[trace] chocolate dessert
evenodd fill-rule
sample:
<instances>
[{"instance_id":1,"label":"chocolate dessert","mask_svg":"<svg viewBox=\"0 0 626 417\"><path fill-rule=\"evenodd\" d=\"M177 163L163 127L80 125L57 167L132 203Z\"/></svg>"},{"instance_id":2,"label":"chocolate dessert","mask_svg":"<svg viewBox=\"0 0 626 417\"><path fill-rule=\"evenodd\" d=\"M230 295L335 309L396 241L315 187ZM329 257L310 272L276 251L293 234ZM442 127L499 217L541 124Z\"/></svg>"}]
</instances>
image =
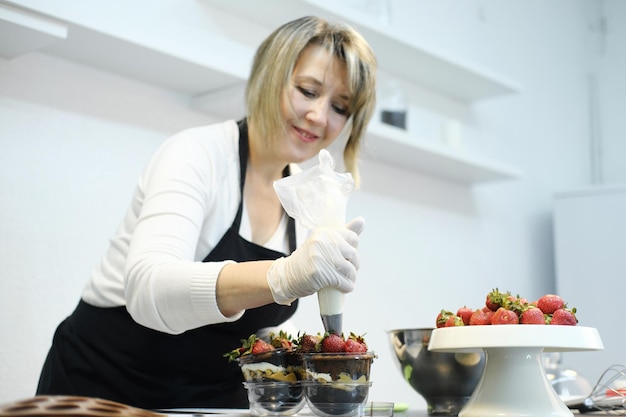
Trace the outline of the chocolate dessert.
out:
<instances>
[{"instance_id":1,"label":"chocolate dessert","mask_svg":"<svg viewBox=\"0 0 626 417\"><path fill-rule=\"evenodd\" d=\"M237 359L244 377L247 382L262 382L271 381L294 382L302 380L304 376L304 369L301 354L295 352L280 350L276 350L257 354L244 355Z\"/></svg>"},{"instance_id":2,"label":"chocolate dessert","mask_svg":"<svg viewBox=\"0 0 626 417\"><path fill-rule=\"evenodd\" d=\"M375 356L372 352L368 352L363 354L339 353L312 353L303 355L306 372L308 380L331 382L337 381L345 383L358 382L368 382L370 374L371 365Z\"/></svg>"},{"instance_id":3,"label":"chocolate dessert","mask_svg":"<svg viewBox=\"0 0 626 417\"><path fill-rule=\"evenodd\" d=\"M361 354L347 353L312 353L303 355L306 372L305 392L309 406L315 414L327 417L343 416L342 417L359 415L360 410L367 399L370 385L370 369L375 355L369 351Z\"/></svg>"}]
</instances>

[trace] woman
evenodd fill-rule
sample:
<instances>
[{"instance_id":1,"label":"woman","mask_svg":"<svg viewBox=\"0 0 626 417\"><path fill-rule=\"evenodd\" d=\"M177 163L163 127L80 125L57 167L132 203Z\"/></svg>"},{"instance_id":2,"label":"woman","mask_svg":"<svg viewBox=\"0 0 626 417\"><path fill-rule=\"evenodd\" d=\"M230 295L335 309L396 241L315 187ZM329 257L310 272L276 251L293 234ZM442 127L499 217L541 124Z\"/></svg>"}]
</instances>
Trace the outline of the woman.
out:
<instances>
[{"instance_id":1,"label":"woman","mask_svg":"<svg viewBox=\"0 0 626 417\"><path fill-rule=\"evenodd\" d=\"M270 35L257 50L246 92L247 118L239 122L232 121L186 130L169 139L160 147L141 176L128 211L100 264L95 268L75 311L59 325L41 374L37 394L87 396L104 398L143 408L202 407L248 407L240 369L222 356L251 334L268 327L280 325L294 314L298 298L316 293L320 289L331 285L347 293L353 289L359 262L357 247L364 220L358 217L343 228L320 228L309 233L286 216L273 189L273 182L297 168L291 164L309 160L343 135L346 141L344 157L346 167L358 181L356 160L362 136L374 108L376 63L372 51L362 37L348 27L330 24L320 18L306 17L283 25Z\"/></svg>"}]
</instances>

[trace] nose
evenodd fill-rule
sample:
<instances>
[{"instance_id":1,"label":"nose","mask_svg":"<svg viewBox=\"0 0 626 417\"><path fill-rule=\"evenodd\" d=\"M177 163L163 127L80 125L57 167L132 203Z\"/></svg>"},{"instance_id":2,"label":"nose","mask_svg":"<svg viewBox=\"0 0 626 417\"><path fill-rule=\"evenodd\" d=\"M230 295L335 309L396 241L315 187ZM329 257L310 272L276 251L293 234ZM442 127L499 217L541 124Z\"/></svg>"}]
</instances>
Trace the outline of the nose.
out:
<instances>
[{"instance_id":1,"label":"nose","mask_svg":"<svg viewBox=\"0 0 626 417\"><path fill-rule=\"evenodd\" d=\"M311 102L308 110L305 115L306 119L318 125L326 126L328 118L328 113L330 110L330 104L327 99L319 98Z\"/></svg>"}]
</instances>

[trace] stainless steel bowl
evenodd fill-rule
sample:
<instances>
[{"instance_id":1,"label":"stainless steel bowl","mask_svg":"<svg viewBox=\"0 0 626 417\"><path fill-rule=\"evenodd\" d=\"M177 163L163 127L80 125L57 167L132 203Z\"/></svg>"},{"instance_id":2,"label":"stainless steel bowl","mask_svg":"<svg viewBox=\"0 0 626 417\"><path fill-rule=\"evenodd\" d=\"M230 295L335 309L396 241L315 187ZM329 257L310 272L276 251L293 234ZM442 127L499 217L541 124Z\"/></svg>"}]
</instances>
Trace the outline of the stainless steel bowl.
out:
<instances>
[{"instance_id":1,"label":"stainless steel bowl","mask_svg":"<svg viewBox=\"0 0 626 417\"><path fill-rule=\"evenodd\" d=\"M389 331L390 342L398 362L405 381L427 401L428 415L457 415L469 399L482 376L485 362L484 352L459 353L435 352L427 350L433 328L417 328L415 329L399 329Z\"/></svg>"}]
</instances>

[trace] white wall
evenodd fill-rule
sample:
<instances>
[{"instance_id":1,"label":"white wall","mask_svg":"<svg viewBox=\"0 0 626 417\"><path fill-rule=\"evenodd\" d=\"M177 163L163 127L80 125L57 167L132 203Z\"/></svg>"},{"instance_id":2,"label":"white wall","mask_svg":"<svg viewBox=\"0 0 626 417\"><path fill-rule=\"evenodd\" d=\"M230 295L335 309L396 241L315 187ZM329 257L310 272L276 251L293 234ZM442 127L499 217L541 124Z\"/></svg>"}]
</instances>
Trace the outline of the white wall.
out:
<instances>
[{"instance_id":1,"label":"white wall","mask_svg":"<svg viewBox=\"0 0 626 417\"><path fill-rule=\"evenodd\" d=\"M554 219L556 282L557 291L565 298L576 301L569 307L575 307L584 314L587 325L596 328L602 337L604 348L599 354L591 355L586 352L576 353L568 353L566 359L569 366L596 381L609 366L617 364L626 365L626 356L624 352L624 336L623 327L606 318L620 316L623 303L623 296L626 291L626 259L623 254L626 247L626 186L591 187L587 189L574 190L557 194L554 204ZM601 300L602 307L598 308L598 300Z\"/></svg>"},{"instance_id":2,"label":"white wall","mask_svg":"<svg viewBox=\"0 0 626 417\"><path fill-rule=\"evenodd\" d=\"M626 148L624 121L624 97L626 97L626 80L623 75L626 64L626 54L624 48L624 39L626 39L626 26L622 23L626 15L626 3L617 1L590 3L596 7L590 7L588 22L590 35L589 40L589 52L592 64L591 78L593 87L591 91L594 113L592 134L594 138L593 154L598 163L594 165L593 174L593 182L599 184L617 184L626 182L625 168Z\"/></svg>"},{"instance_id":3,"label":"white wall","mask_svg":"<svg viewBox=\"0 0 626 417\"><path fill-rule=\"evenodd\" d=\"M184 97L43 55L33 54L10 61L0 61L0 185L1 272L0 313L2 328L0 335L0 402L32 395L55 327L75 306L87 276L106 246L125 210L138 175L151 154L165 137L180 129L209 122L211 118L189 111Z\"/></svg>"},{"instance_id":4,"label":"white wall","mask_svg":"<svg viewBox=\"0 0 626 417\"><path fill-rule=\"evenodd\" d=\"M412 41L509 76L524 86L521 94L482 102L471 108L471 125L466 127L465 145L524 170L523 179L469 187L364 160L362 164L363 186L350 200L349 215L365 215L368 224L361 240L362 265L357 291L348 297L344 328L365 335L379 357L374 366L372 399L408 402L412 408L423 408L423 400L403 382L388 346L386 331L393 328L431 326L440 308L454 309L464 304L479 305L490 288L499 287L533 298L555 289L550 208L554 192L584 186L591 182L588 71L591 65L588 53L589 26L586 0L522 1L473 0L468 2L391 0L392 31ZM188 97L41 54L32 54L11 60L0 60L0 284L0 403L33 395L40 369L56 326L74 308L85 280L123 214L136 179L151 153L168 135L187 127L217 120L189 109ZM302 330L321 331L315 297L305 299L296 317ZM626 181L623 159L612 154L603 160L612 181ZM625 20L623 3L614 0L603 2L612 30ZM611 134L603 136L603 142L624 133L614 121ZM612 105L602 105L603 116L615 118ZM615 50L609 49L605 55L606 61ZM610 146L620 146L617 139Z\"/></svg>"}]
</instances>

